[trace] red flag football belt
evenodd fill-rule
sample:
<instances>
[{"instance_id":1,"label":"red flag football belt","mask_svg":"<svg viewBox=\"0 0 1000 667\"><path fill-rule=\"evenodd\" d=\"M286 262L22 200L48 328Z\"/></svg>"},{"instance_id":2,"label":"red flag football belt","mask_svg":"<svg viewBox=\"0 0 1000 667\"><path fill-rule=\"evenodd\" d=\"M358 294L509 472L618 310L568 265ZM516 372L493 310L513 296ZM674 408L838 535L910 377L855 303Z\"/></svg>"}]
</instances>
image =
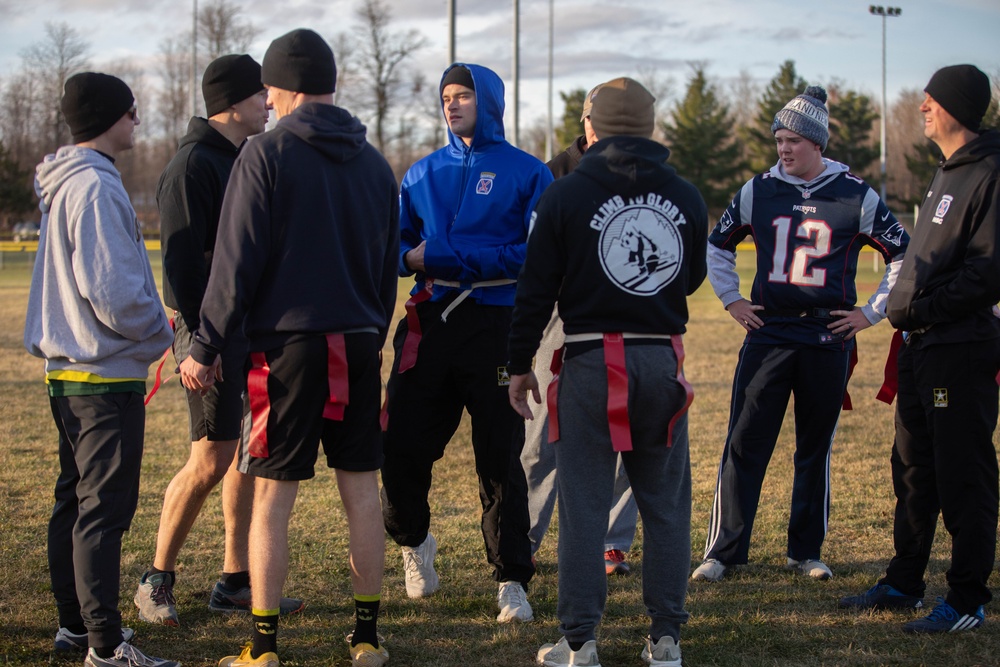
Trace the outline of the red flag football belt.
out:
<instances>
[{"instance_id":1,"label":"red flag football belt","mask_svg":"<svg viewBox=\"0 0 1000 667\"><path fill-rule=\"evenodd\" d=\"M171 347L168 347L160 361L155 372L154 384L144 400L144 405L148 405L153 397L162 385L169 381L172 376L162 379L162 372L167 359L171 352ZM175 331L175 318L177 313L175 311L175 316L168 319L171 331ZM179 371L179 367L175 372L176 375Z\"/></svg>"},{"instance_id":2,"label":"red flag football belt","mask_svg":"<svg viewBox=\"0 0 1000 667\"><path fill-rule=\"evenodd\" d=\"M446 321L449 314L469 296L474 289L513 284L517 281L513 279L500 279L469 283L429 278L425 278L425 285L423 289L410 297L405 304L406 317L408 330L400 356L398 372L402 373L413 367L416 363L419 344L422 337L422 331L416 309L417 305L430 299L433 294L433 288L435 284L447 287L459 288L464 289L441 314L441 320Z\"/></svg>"},{"instance_id":3,"label":"red flag football belt","mask_svg":"<svg viewBox=\"0 0 1000 667\"><path fill-rule=\"evenodd\" d=\"M266 458L270 455L267 435L267 424L271 411L271 407L267 385L270 369L264 352L250 352L251 366L247 379L247 389L251 412L252 424L248 448L250 455L256 458ZM341 334L326 334L328 356L327 372L329 395L323 411L323 418L335 421L343 421L345 408L349 403L349 384L345 337Z\"/></svg>"},{"instance_id":4,"label":"red flag football belt","mask_svg":"<svg viewBox=\"0 0 1000 667\"><path fill-rule=\"evenodd\" d=\"M683 374L684 353L682 336L621 333L583 334L567 335L566 342L573 342L603 339L605 363L607 369L608 387L607 413L613 449L618 452L633 450L628 412L628 379L626 367L624 340L632 338L650 338L669 339L677 360L677 379L685 391L685 404L672 418L668 427L667 447L671 447L673 440L673 430L676 423L686 412L693 401L694 395L693 388L686 380ZM549 432L548 443L559 441L558 382L564 355L564 346L554 353L550 368L553 376L546 393Z\"/></svg>"}]
</instances>

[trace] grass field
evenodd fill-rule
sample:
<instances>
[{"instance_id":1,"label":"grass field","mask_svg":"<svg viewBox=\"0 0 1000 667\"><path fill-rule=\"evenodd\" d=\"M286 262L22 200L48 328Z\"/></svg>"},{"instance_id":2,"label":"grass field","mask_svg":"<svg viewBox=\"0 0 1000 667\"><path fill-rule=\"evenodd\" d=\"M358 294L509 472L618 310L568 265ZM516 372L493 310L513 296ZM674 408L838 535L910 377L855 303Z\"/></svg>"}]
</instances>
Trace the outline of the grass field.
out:
<instances>
[{"instance_id":1,"label":"grass field","mask_svg":"<svg viewBox=\"0 0 1000 667\"><path fill-rule=\"evenodd\" d=\"M836 575L828 582L816 582L785 572L785 535L791 482L792 430L786 422L766 480L748 565L720 584L691 584L687 604L692 617L681 636L685 665L693 667L888 665L1000 665L1000 623L957 636L926 638L904 635L899 628L913 613L850 614L835 609L838 597L868 588L880 574L891 552L892 495L888 459L893 433L891 408L875 401L890 332L886 324L860 333L860 363L850 386L855 409L842 415L833 457L833 509L824 558ZM381 627L395 667L531 666L538 645L558 638L555 522L539 554L539 570L529 593L537 621L527 625L499 626L495 621L495 589L484 557L468 427L464 424L435 471L432 527L440 546L436 567L443 578L440 592L418 602L405 598L399 549L388 544ZM39 666L63 662L51 654L57 619L48 584L45 536L57 469L56 438L42 381L42 362L25 354L21 342L28 283L27 263L8 257L0 273L0 317L9 324L0 329L0 379L5 417L0 422L0 664ZM138 620L131 600L137 580L151 560L164 487L188 455L187 428L182 389L174 380L149 405L139 510L123 544L122 605L126 625L137 629L136 644L146 652L182 661L186 665L213 665L249 638L249 620L218 615L207 610L207 592L221 569L222 519L217 490L208 503L179 560L177 595L181 629L146 625ZM305 612L282 623L280 638L283 665L350 665L343 635L352 628L353 610L347 565L347 531L332 472L322 469L314 480L303 483L291 527L291 565L286 594L307 599ZM703 550L717 464L726 430L731 377L742 335L706 285L691 300L687 371L697 395L690 416L693 487L692 552L697 563ZM611 581L605 621L599 629L599 651L604 667L643 665L638 655L647 625L641 600L641 532L631 553L634 575ZM944 591L950 544L940 526L929 572L928 603ZM880 276L865 270L860 280L869 292Z\"/></svg>"}]
</instances>

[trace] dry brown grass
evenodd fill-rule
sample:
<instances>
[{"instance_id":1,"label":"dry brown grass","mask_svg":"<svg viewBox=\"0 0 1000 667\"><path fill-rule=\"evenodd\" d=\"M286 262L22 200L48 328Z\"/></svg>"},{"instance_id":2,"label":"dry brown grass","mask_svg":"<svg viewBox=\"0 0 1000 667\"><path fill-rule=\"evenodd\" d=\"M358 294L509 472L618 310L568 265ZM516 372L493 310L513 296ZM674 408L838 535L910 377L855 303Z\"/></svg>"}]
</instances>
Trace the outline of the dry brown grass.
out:
<instances>
[{"instance_id":1,"label":"dry brown grass","mask_svg":"<svg viewBox=\"0 0 1000 667\"><path fill-rule=\"evenodd\" d=\"M892 494L887 460L892 437L892 409L874 401L890 330L884 325L861 333L861 361L850 387L856 409L842 417L833 458L833 513L824 556L836 574L830 582L812 582L783 570L792 455L790 422L784 429L765 484L749 565L718 585L691 585L687 604L692 616L681 641L688 666L1000 665L1000 632L992 625L970 634L918 639L904 635L899 626L913 616L899 613L847 614L836 610L836 598L870 587L891 553ZM399 550L389 544L381 626L396 667L532 665L539 644L557 639L555 525L540 553L540 569L529 590L537 621L523 626L497 626L494 590L483 552L468 430L464 425L435 471L432 526L441 546L437 562L443 583L438 595L415 602L404 597ZM23 352L21 337L27 292L27 271L8 265L0 272L0 317L9 324L0 331L0 383L5 409L0 434L0 664L48 665L57 616L48 589L45 534L57 464L54 432L41 379L41 363ZM172 629L139 623L130 600L139 577L152 556L163 488L187 456L186 419L181 391L174 380L149 405L140 506L124 544L122 593L125 622L138 630L136 643L147 652L180 660L187 665L211 665L250 637L246 618L218 616L207 609L207 592L221 568L222 519L217 494L209 501L180 558L177 594L182 628ZM307 611L282 623L281 654L284 665L349 665L343 636L351 627L353 614L346 561L346 527L332 472L322 469L314 480L303 483L291 528L291 569L286 593L307 599ZM694 503L692 545L696 561L702 552L716 471L727 422L731 376L742 335L706 286L692 299L687 371L697 393L690 420ZM631 555L637 574L610 582L607 614L599 631L601 660L605 667L642 664L638 654L646 626L641 601L641 534ZM941 527L928 577L930 597L944 592L949 543ZM877 276L864 274L869 290Z\"/></svg>"}]
</instances>

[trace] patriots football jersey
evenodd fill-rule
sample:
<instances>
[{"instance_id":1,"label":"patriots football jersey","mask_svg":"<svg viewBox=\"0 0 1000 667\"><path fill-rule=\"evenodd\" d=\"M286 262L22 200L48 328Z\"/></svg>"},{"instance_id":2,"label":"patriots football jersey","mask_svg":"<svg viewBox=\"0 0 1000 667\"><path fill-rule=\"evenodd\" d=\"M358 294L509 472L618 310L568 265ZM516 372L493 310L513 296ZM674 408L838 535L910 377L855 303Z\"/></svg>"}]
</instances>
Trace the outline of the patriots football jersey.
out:
<instances>
[{"instance_id":1,"label":"patriots football jersey","mask_svg":"<svg viewBox=\"0 0 1000 667\"><path fill-rule=\"evenodd\" d=\"M844 345L842 336L831 335L827 327L831 319L816 318L817 310L853 309L857 298L855 282L859 252L866 244L878 251L887 263L903 253L909 238L902 226L870 186L835 162L842 170L829 169L822 176L807 184L798 185L783 180L774 170L757 176L743 186L709 237L710 245L735 254L737 243L752 235L756 248L756 272L749 299L754 304L764 306L764 326L748 335L750 342L774 344L787 343Z\"/></svg>"}]
</instances>

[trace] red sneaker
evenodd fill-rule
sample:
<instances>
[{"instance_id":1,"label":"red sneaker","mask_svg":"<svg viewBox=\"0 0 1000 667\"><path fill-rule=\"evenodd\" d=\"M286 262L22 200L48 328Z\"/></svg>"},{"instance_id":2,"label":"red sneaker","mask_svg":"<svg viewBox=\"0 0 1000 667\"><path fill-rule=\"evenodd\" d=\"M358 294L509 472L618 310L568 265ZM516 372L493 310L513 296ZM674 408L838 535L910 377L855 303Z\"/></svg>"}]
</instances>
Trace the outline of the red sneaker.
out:
<instances>
[{"instance_id":1,"label":"red sneaker","mask_svg":"<svg viewBox=\"0 0 1000 667\"><path fill-rule=\"evenodd\" d=\"M605 552L604 556L605 558L606 573L608 576L617 575L623 576L630 574L630 569L626 559L626 554L616 548Z\"/></svg>"}]
</instances>

